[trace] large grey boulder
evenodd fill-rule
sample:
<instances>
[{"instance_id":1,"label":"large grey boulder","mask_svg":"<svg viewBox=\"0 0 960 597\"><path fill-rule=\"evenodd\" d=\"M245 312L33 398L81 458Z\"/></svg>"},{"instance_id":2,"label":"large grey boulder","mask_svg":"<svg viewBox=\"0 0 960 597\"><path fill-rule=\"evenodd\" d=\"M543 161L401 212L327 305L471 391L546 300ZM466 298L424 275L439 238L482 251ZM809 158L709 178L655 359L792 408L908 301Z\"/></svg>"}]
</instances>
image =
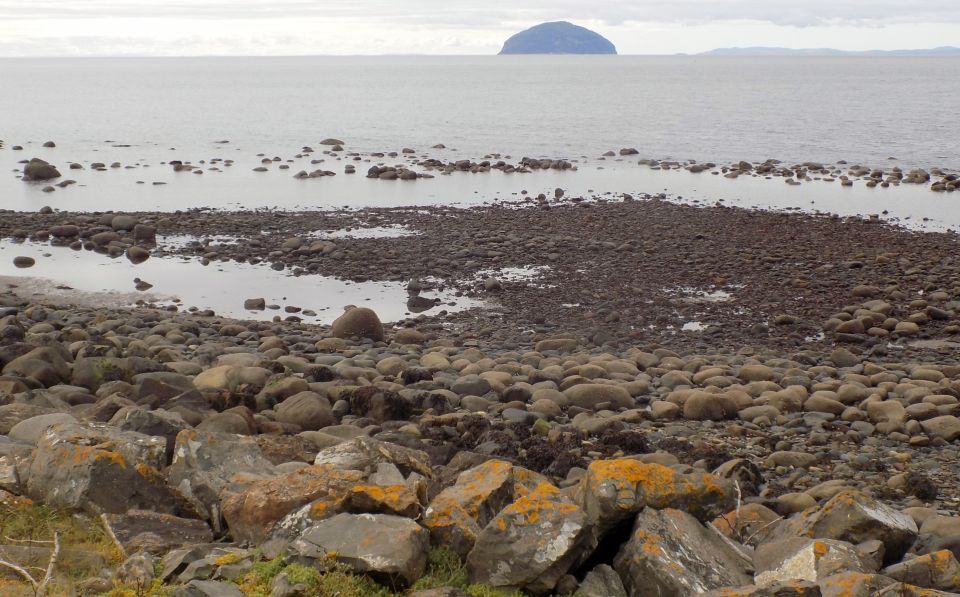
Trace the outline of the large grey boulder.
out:
<instances>
[{"instance_id":1,"label":"large grey boulder","mask_svg":"<svg viewBox=\"0 0 960 597\"><path fill-rule=\"evenodd\" d=\"M53 179L62 176L56 167L39 158L33 158L24 166L23 173L23 180L28 181L41 181Z\"/></svg>"},{"instance_id":2,"label":"large grey boulder","mask_svg":"<svg viewBox=\"0 0 960 597\"><path fill-rule=\"evenodd\" d=\"M185 546L212 542L213 536L210 528L205 522L194 519L186 519L162 513L133 509L121 514L105 514L102 520L112 535L127 554L142 551L156 555L165 554L171 550Z\"/></svg>"},{"instance_id":3,"label":"large grey boulder","mask_svg":"<svg viewBox=\"0 0 960 597\"><path fill-rule=\"evenodd\" d=\"M54 425L63 424L72 424L78 422L76 418L69 414L65 413L50 413L35 416L24 420L18 423L11 428L8 435L11 439L22 442L35 445L46 430Z\"/></svg>"},{"instance_id":4,"label":"large grey boulder","mask_svg":"<svg viewBox=\"0 0 960 597\"><path fill-rule=\"evenodd\" d=\"M900 560L916 539L919 531L913 518L892 508L863 492L855 490L845 490L838 493L820 508L803 511L778 525L764 544L793 536L840 540L855 544L870 540L880 540L884 546L884 564L888 565Z\"/></svg>"},{"instance_id":5,"label":"large grey boulder","mask_svg":"<svg viewBox=\"0 0 960 597\"><path fill-rule=\"evenodd\" d=\"M201 517L211 521L216 531L220 529L220 501L225 490L238 491L253 481L275 476L275 467L263 454L255 439L238 435L186 430L177 435L174 449L173 460L168 472L170 484L189 502Z\"/></svg>"},{"instance_id":6,"label":"large grey boulder","mask_svg":"<svg viewBox=\"0 0 960 597\"><path fill-rule=\"evenodd\" d=\"M585 561L597 544L597 535L593 526L588 523L586 514L557 488L543 481L534 489L503 509L481 532L466 559L468 575L471 582L502 588L519 589L535 594L547 594L553 590L562 576Z\"/></svg>"},{"instance_id":7,"label":"large grey boulder","mask_svg":"<svg viewBox=\"0 0 960 597\"><path fill-rule=\"evenodd\" d=\"M847 542L828 539L815 539L796 537L773 543L766 544L754 556L755 579L756 585L765 586L779 582L798 579L813 582L817 582L835 574L845 572L875 573L876 569L865 560L857 547Z\"/></svg>"},{"instance_id":8,"label":"large grey boulder","mask_svg":"<svg viewBox=\"0 0 960 597\"><path fill-rule=\"evenodd\" d=\"M305 562L332 559L349 567L356 572L368 574L374 578L392 586L409 586L422 576L426 568L426 559L429 546L429 533L415 522L407 518L380 514L338 514L307 529L289 548L293 557Z\"/></svg>"},{"instance_id":9,"label":"large grey boulder","mask_svg":"<svg viewBox=\"0 0 960 597\"><path fill-rule=\"evenodd\" d=\"M387 462L396 466L405 477L414 471L428 478L432 478L432 466L429 456L424 452L366 437L358 437L354 439L320 451L313 462L317 465L330 464L342 470L354 470L371 474L377 471L379 464Z\"/></svg>"},{"instance_id":10,"label":"large grey boulder","mask_svg":"<svg viewBox=\"0 0 960 597\"><path fill-rule=\"evenodd\" d=\"M724 537L711 526L705 526L689 513L673 509L657 510L647 507L637 517L630 537L614 560L614 565L631 597L683 597L726 587L746 586L752 584L751 559L740 547Z\"/></svg>"},{"instance_id":11,"label":"large grey boulder","mask_svg":"<svg viewBox=\"0 0 960 597\"><path fill-rule=\"evenodd\" d=\"M70 424L51 427L44 431L38 440L35 455L29 467L26 481L27 495L52 507L86 510L94 514L124 512L133 508L175 513L177 501L158 472L165 464L166 442L164 438L118 430L102 424Z\"/></svg>"}]
</instances>

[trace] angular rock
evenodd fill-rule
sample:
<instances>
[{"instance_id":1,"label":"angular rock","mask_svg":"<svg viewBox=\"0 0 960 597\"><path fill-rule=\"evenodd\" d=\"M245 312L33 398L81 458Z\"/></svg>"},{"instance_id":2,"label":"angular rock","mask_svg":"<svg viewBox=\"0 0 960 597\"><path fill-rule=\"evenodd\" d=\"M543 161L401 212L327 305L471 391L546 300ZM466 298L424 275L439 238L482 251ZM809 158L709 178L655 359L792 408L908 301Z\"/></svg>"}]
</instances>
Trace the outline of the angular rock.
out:
<instances>
[{"instance_id":1,"label":"angular rock","mask_svg":"<svg viewBox=\"0 0 960 597\"><path fill-rule=\"evenodd\" d=\"M377 514L338 514L307 529L290 547L291 554L302 561L331 560L344 564L356 572L367 574L380 581L391 586L409 586L422 576L426 567L426 558L429 547L429 533L415 522L401 517Z\"/></svg>"},{"instance_id":2,"label":"angular rock","mask_svg":"<svg viewBox=\"0 0 960 597\"><path fill-rule=\"evenodd\" d=\"M380 463L387 462L394 464L405 476L415 472L428 478L432 478L432 466L429 456L424 452L366 437L358 437L354 439L320 451L317 455L314 464L330 464L342 470L355 470L370 474L376 471Z\"/></svg>"},{"instance_id":3,"label":"angular rock","mask_svg":"<svg viewBox=\"0 0 960 597\"><path fill-rule=\"evenodd\" d=\"M517 588L535 594L546 594L553 590L562 576L586 560L598 543L595 529L588 523L585 513L555 487L543 481L537 487L502 510L481 532L467 558L466 565L470 581L502 588Z\"/></svg>"},{"instance_id":4,"label":"angular rock","mask_svg":"<svg viewBox=\"0 0 960 597\"><path fill-rule=\"evenodd\" d=\"M835 539L855 544L870 540L880 540L885 548L884 563L889 565L899 560L914 542L918 534L916 523L910 516L895 510L863 492L852 490L843 490L817 510L805 511L786 521L775 532L771 540L776 540L788 534L821 539Z\"/></svg>"},{"instance_id":5,"label":"angular rock","mask_svg":"<svg viewBox=\"0 0 960 597\"><path fill-rule=\"evenodd\" d=\"M960 592L960 564L952 552L948 550L942 550L911 559L889 566L882 571L883 575L899 581L926 588L944 591Z\"/></svg>"},{"instance_id":6,"label":"angular rock","mask_svg":"<svg viewBox=\"0 0 960 597\"><path fill-rule=\"evenodd\" d=\"M822 580L819 584L823 597L873 597L886 587L895 584L894 580L878 574L873 574L853 572L846 572L834 575Z\"/></svg>"},{"instance_id":7,"label":"angular rock","mask_svg":"<svg viewBox=\"0 0 960 597\"><path fill-rule=\"evenodd\" d=\"M329 465L316 465L306 467L285 475L252 483L242 491L228 496L223 500L222 513L234 540L258 543L269 537L275 525L289 514L305 505L310 504L310 519L316 522L340 512L341 506L355 486L364 480L365 474L355 471L341 470Z\"/></svg>"},{"instance_id":8,"label":"angular rock","mask_svg":"<svg viewBox=\"0 0 960 597\"><path fill-rule=\"evenodd\" d=\"M181 587L173 591L170 597L245 597L243 593L236 584L210 580L194 580Z\"/></svg>"},{"instance_id":9,"label":"angular rock","mask_svg":"<svg viewBox=\"0 0 960 597\"><path fill-rule=\"evenodd\" d=\"M173 461L168 471L170 484L186 499L201 517L212 522L215 530L220 530L220 505L221 493L233 484L241 485L273 475L274 465L264 456L255 439L238 435L200 432L195 430L185 430L178 434L174 449Z\"/></svg>"},{"instance_id":10,"label":"angular rock","mask_svg":"<svg viewBox=\"0 0 960 597\"><path fill-rule=\"evenodd\" d=\"M657 510L647 507L637 517L630 537L614 560L614 566L631 597L680 597L722 588L749 585L753 580L749 572L752 566L749 556L711 527L702 525L696 518L685 512L673 509Z\"/></svg>"},{"instance_id":11,"label":"angular rock","mask_svg":"<svg viewBox=\"0 0 960 597\"><path fill-rule=\"evenodd\" d=\"M125 554L143 551L156 555L161 555L180 547L212 542L213 537L210 527L201 520L180 518L172 515L142 510L132 509L122 514L106 514L102 520Z\"/></svg>"},{"instance_id":12,"label":"angular rock","mask_svg":"<svg viewBox=\"0 0 960 597\"><path fill-rule=\"evenodd\" d=\"M796 537L777 542L764 544L763 549L757 551L754 560L756 585L766 586L779 582L798 579L816 582L841 572L860 572L867 573L876 572L862 558L856 546L846 542L827 539L813 539Z\"/></svg>"},{"instance_id":13,"label":"angular rock","mask_svg":"<svg viewBox=\"0 0 960 597\"><path fill-rule=\"evenodd\" d=\"M41 435L27 475L26 486L28 495L52 507L85 510L94 514L125 512L130 509L144 509L167 513L176 513L176 500L158 471L165 465L166 440L162 438L122 431L100 424L77 425L72 424L50 427Z\"/></svg>"},{"instance_id":14,"label":"angular rock","mask_svg":"<svg viewBox=\"0 0 960 597\"><path fill-rule=\"evenodd\" d=\"M732 483L706 473L682 473L672 468L658 464L648 464L632 459L597 460L590 464L576 491L576 500L586 513L589 521L604 532L646 507L683 509L701 520L708 520L732 508L735 500Z\"/></svg>"},{"instance_id":15,"label":"angular rock","mask_svg":"<svg viewBox=\"0 0 960 597\"><path fill-rule=\"evenodd\" d=\"M628 597L627 593L619 576L613 568L604 564L600 564L587 573L576 594L579 597Z\"/></svg>"},{"instance_id":16,"label":"angular rock","mask_svg":"<svg viewBox=\"0 0 960 597\"><path fill-rule=\"evenodd\" d=\"M455 484L443 490L435 497L426 510L423 523L430 531L434 544L442 545L464 557L469 553L482 529L505 507L520 497L521 493L530 490L545 479L539 475L501 460L489 460L460 474Z\"/></svg>"}]
</instances>

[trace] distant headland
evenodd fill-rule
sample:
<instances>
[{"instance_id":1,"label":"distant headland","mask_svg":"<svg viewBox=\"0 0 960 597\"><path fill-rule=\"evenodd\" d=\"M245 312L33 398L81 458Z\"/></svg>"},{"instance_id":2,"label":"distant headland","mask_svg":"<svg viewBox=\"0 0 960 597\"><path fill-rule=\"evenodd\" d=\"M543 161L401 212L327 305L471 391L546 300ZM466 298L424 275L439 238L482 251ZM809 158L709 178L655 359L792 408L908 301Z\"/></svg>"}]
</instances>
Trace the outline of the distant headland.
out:
<instances>
[{"instance_id":1,"label":"distant headland","mask_svg":"<svg viewBox=\"0 0 960 597\"><path fill-rule=\"evenodd\" d=\"M563 21L540 24L515 34L506 41L500 53L501 55L518 54L617 54L614 44L599 34L583 27Z\"/></svg>"},{"instance_id":2,"label":"distant headland","mask_svg":"<svg viewBox=\"0 0 960 597\"><path fill-rule=\"evenodd\" d=\"M827 48L794 49L775 47L739 47L714 49L701 55L720 56L960 56L960 48L956 47L945 46L929 49L876 50L858 51L849 51Z\"/></svg>"}]
</instances>

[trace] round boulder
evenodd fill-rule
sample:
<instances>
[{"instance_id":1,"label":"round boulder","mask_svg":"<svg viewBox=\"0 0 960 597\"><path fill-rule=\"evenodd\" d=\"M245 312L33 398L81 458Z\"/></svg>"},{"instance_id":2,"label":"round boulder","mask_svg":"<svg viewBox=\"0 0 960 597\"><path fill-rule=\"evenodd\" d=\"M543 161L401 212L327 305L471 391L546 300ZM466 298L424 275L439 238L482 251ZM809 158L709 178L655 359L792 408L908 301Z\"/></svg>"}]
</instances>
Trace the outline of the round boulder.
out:
<instances>
[{"instance_id":1,"label":"round boulder","mask_svg":"<svg viewBox=\"0 0 960 597\"><path fill-rule=\"evenodd\" d=\"M355 307L349 309L332 323L331 334L336 338L349 338L354 337L367 338L377 341L382 341L384 337L383 325L375 312L369 308Z\"/></svg>"},{"instance_id":2,"label":"round boulder","mask_svg":"<svg viewBox=\"0 0 960 597\"><path fill-rule=\"evenodd\" d=\"M294 395L281 402L275 409L277 422L294 424L306 431L315 431L336 423L329 402L322 396L312 391L305 391Z\"/></svg>"}]
</instances>

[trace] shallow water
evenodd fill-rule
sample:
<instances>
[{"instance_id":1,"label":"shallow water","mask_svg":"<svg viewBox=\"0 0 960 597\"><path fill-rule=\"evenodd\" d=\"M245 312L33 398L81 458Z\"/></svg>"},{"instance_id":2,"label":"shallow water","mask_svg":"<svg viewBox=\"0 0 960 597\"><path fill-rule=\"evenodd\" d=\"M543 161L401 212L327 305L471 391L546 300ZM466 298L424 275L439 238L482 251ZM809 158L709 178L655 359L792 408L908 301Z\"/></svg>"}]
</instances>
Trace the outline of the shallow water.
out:
<instances>
[{"instance_id":1,"label":"shallow water","mask_svg":"<svg viewBox=\"0 0 960 597\"><path fill-rule=\"evenodd\" d=\"M0 240L0 276L27 276L47 279L58 285L66 285L80 293L106 293L117 297L118 307L132 304L130 293L135 290L135 277L154 285L152 289L142 294L142 299L161 305L179 304L181 309L192 307L214 310L218 315L247 319L270 320L276 315L286 317L283 307L294 306L316 312L315 316L295 314L312 323L330 323L350 304L373 308L384 321L398 321L421 310L407 307L408 294L403 283L371 282L356 283L317 275L295 276L266 267L228 262L215 262L205 266L196 260L153 257L136 266L123 257L114 258L94 252L34 243L18 243ZM420 296L442 299L442 304L424 312L428 316L443 310L453 312L483 305L478 301L445 293L429 292ZM280 305L280 310L250 311L243 308L245 298L262 298L269 304ZM36 266L19 270L13 264L13 257L22 255L36 258Z\"/></svg>"},{"instance_id":2,"label":"shallow water","mask_svg":"<svg viewBox=\"0 0 960 597\"><path fill-rule=\"evenodd\" d=\"M955 144L960 128L952 107L960 93L960 58L674 57L372 57L128 59L0 59L0 114L8 115L0 132L0 196L3 208L31 211L46 205L65 210L170 211L200 207L310 209L478 204L521 199L521 191L551 196L558 186L571 195L666 193L701 202L862 215L885 212L912 225L960 229L960 211L951 197L908 186L892 189L841 188L836 181L789 187L780 180L653 171L631 160L599 160L603 151L635 146L643 157L729 161L777 158L786 162L846 160L878 167L960 167ZM576 159L578 172L457 174L410 182L369 180L363 175L371 163L398 164L404 156L356 162L358 174L343 173L348 160L322 154L321 138L343 138L348 152L399 151L406 146L445 160L477 159L496 151L516 162L523 155ZM35 156L54 162L75 185L44 194L45 184L19 181L20 161ZM163 163L175 159L204 164L204 175L175 171ZM320 167L338 175L297 181L294 173ZM100 172L88 169L91 162L123 165ZM263 158L274 158L266 172L253 172ZM307 144L317 151L300 159L293 157ZM68 162L82 163L87 170L67 170ZM233 166L210 162L215 158L236 160ZM41 148L45 140L55 140L57 148Z\"/></svg>"}]
</instances>

